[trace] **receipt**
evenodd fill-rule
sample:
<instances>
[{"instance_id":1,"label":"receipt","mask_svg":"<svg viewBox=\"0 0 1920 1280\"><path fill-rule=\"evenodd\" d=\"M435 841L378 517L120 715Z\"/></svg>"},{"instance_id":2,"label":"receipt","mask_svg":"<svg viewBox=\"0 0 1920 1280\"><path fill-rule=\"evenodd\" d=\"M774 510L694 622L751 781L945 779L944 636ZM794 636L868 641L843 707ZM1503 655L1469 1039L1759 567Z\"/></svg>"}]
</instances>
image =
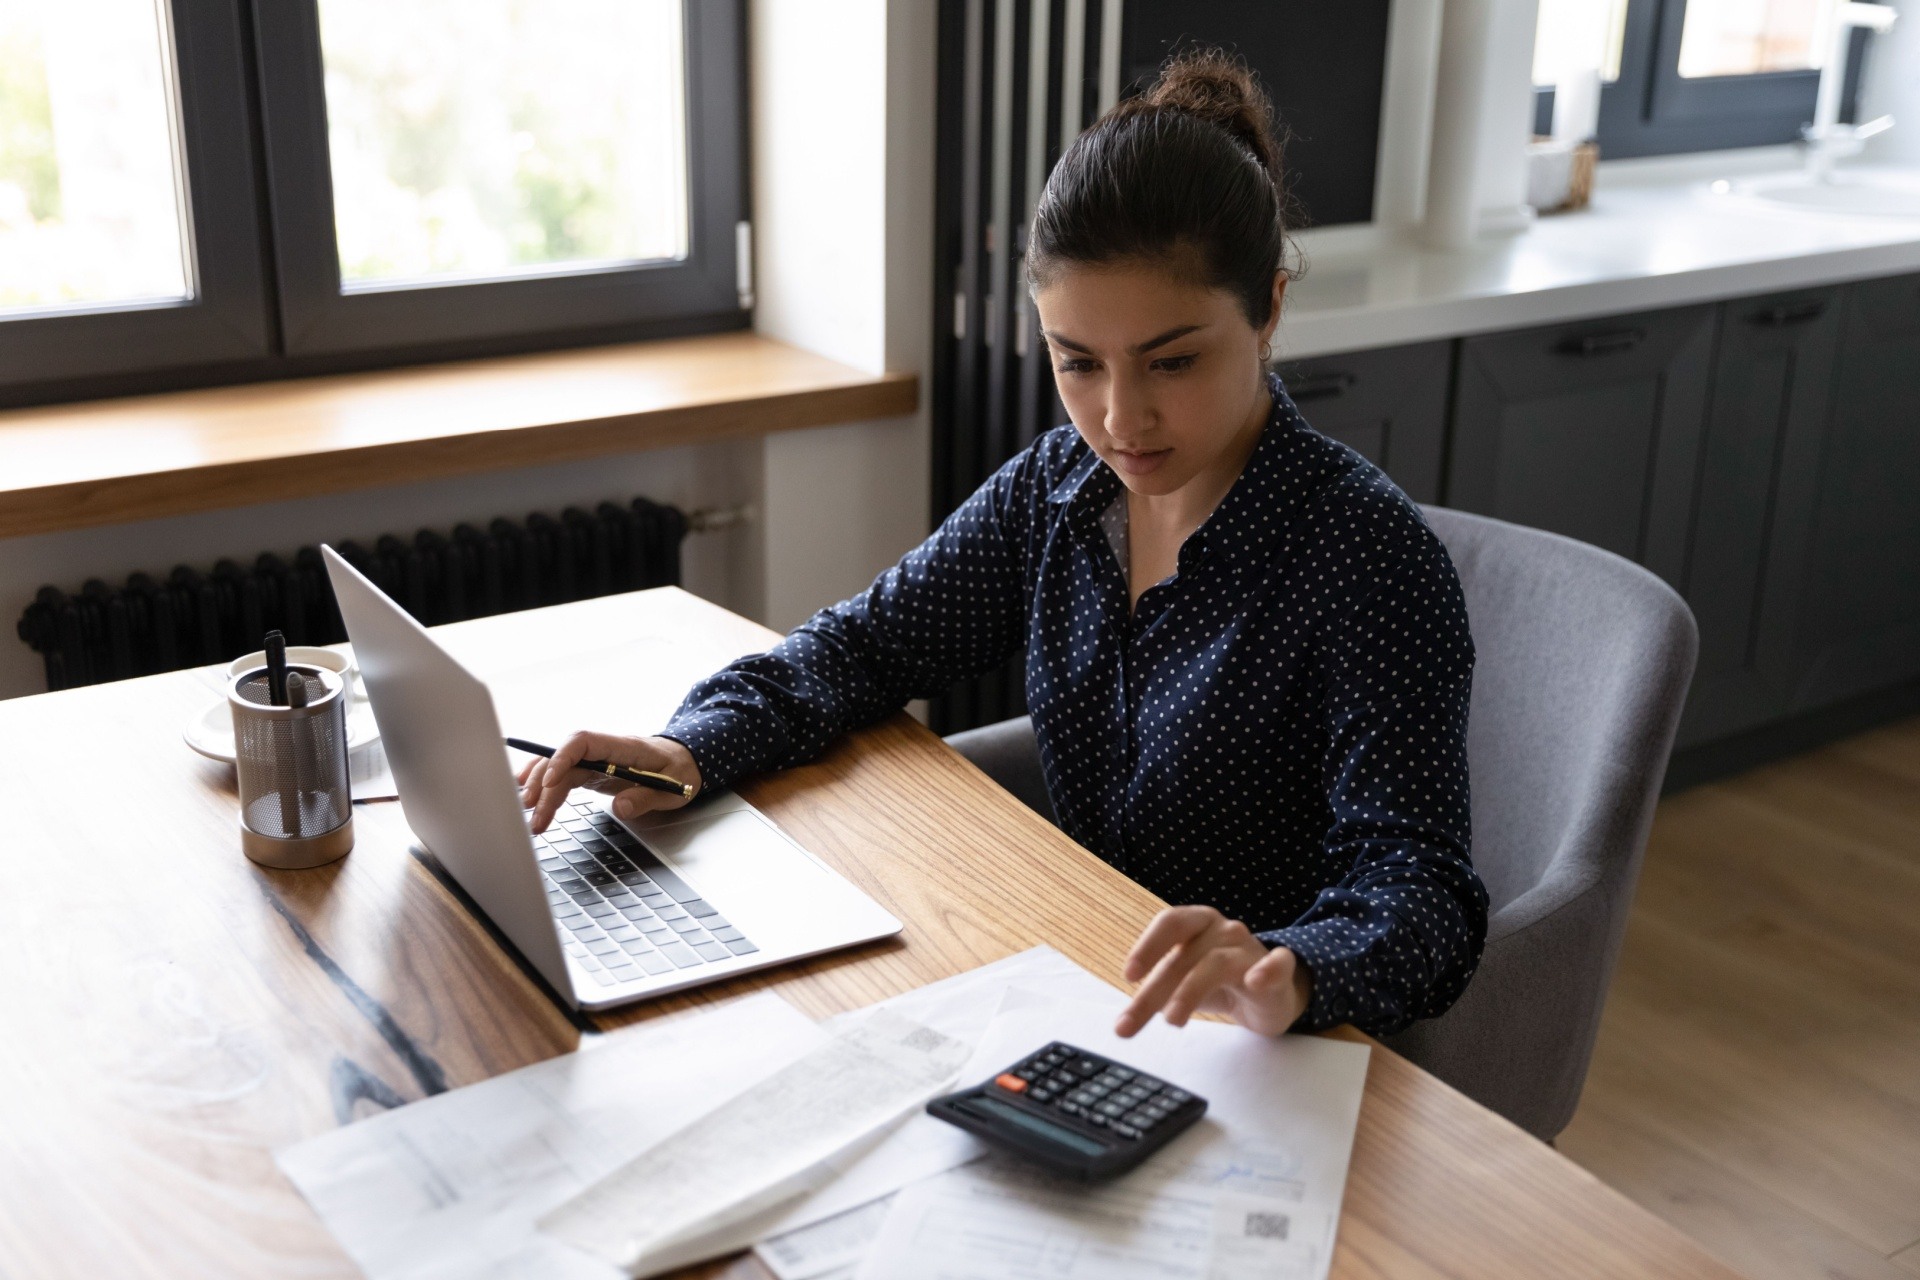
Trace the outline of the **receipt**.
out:
<instances>
[{"instance_id":1,"label":"receipt","mask_svg":"<svg viewBox=\"0 0 1920 1280\"><path fill-rule=\"evenodd\" d=\"M969 1046L883 1008L649 1150L539 1219L542 1231L639 1277L699 1259L699 1241L723 1234L726 1227L806 1191L832 1175L829 1161L899 1121L950 1081L969 1055Z\"/></svg>"},{"instance_id":2,"label":"receipt","mask_svg":"<svg viewBox=\"0 0 1920 1280\"><path fill-rule=\"evenodd\" d=\"M1217 1135L1206 1134L1204 1125L1169 1148L1169 1160L1108 1184L1080 1186L1028 1165L992 1158L916 1184L899 1193L861 1271L860 1280L1312 1280L1324 1274L1325 1220L1284 1193L1288 1180L1271 1172L1290 1163L1288 1154L1221 1149ZM1267 1182L1266 1194L1234 1189L1233 1170L1249 1170L1248 1182Z\"/></svg>"}]
</instances>

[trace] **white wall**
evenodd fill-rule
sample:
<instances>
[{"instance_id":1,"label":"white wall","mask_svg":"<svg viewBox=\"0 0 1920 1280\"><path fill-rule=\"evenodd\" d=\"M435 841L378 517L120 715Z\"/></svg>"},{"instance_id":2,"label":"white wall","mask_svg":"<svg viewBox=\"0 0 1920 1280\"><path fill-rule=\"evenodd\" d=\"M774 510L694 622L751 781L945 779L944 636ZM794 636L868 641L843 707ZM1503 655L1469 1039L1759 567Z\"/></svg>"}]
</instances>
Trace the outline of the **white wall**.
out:
<instances>
[{"instance_id":1,"label":"white wall","mask_svg":"<svg viewBox=\"0 0 1920 1280\"><path fill-rule=\"evenodd\" d=\"M44 687L41 660L11 635L11 625L44 582L74 590L92 576L117 584L133 571L161 574L180 562L204 569L221 557L250 559L265 549L285 553L314 540L358 538L641 495L689 508L752 503L760 516L749 528L688 538L685 584L697 593L782 629L860 588L926 533L930 437L925 408L911 417L734 441L57 534L0 541L0 698L38 692ZM928 370L934 125L935 6L912 0L755 0L750 13L758 329L780 339L871 371Z\"/></svg>"},{"instance_id":2,"label":"white wall","mask_svg":"<svg viewBox=\"0 0 1920 1280\"><path fill-rule=\"evenodd\" d=\"M1872 37L1858 118L1863 121L1892 114L1896 126L1868 142L1865 158L1882 163L1920 164L1920 0L1893 0L1898 16L1892 31Z\"/></svg>"},{"instance_id":3,"label":"white wall","mask_svg":"<svg viewBox=\"0 0 1920 1280\"><path fill-rule=\"evenodd\" d=\"M751 6L757 323L759 331L868 371L917 369L923 376L921 411L906 418L765 439L765 621L786 630L820 607L855 593L925 535L928 525L930 437L925 401L930 338L935 52L935 6L913 0L758 0Z\"/></svg>"}]
</instances>

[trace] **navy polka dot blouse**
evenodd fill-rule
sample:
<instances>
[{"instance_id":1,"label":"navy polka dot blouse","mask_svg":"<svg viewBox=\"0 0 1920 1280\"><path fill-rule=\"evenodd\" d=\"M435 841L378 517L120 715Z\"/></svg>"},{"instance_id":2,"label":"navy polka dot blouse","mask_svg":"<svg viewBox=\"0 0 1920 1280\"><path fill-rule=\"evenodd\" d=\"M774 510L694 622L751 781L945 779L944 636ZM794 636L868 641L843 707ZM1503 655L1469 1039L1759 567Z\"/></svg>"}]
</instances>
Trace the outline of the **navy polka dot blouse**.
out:
<instances>
[{"instance_id":1,"label":"navy polka dot blouse","mask_svg":"<svg viewBox=\"0 0 1920 1280\"><path fill-rule=\"evenodd\" d=\"M1488 898L1470 863L1466 729L1473 654L1461 589L1449 557L1414 505L1374 465L1307 426L1275 377L1273 415L1242 475L1214 513L1180 548L1176 574L1146 590L1130 613L1121 481L1068 426L1053 430L999 470L925 542L855 598L819 612L768 653L742 659L694 688L665 731L690 749L709 787L814 758L834 737L1026 652L1026 691L1050 794L1062 828L1092 851L1169 902L1208 904L1249 925L1267 945L1291 947L1313 974L1308 1030L1349 1022L1378 1035L1445 1011L1465 987L1483 947Z\"/></svg>"}]
</instances>

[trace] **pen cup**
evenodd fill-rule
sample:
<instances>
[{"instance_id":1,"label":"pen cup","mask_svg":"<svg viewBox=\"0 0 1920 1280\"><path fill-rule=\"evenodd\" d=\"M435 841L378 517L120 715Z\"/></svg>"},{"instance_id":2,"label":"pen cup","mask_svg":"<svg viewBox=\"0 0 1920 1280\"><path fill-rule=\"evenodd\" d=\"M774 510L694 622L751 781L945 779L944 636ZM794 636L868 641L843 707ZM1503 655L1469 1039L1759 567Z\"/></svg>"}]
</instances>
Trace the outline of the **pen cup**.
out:
<instances>
[{"instance_id":1,"label":"pen cup","mask_svg":"<svg viewBox=\"0 0 1920 1280\"><path fill-rule=\"evenodd\" d=\"M272 705L267 668L257 668L232 678L227 695L234 729L242 849L251 860L278 869L304 869L333 862L352 850L353 834L345 720L346 690L340 675L316 666L293 663L286 670L298 684L291 705Z\"/></svg>"}]
</instances>

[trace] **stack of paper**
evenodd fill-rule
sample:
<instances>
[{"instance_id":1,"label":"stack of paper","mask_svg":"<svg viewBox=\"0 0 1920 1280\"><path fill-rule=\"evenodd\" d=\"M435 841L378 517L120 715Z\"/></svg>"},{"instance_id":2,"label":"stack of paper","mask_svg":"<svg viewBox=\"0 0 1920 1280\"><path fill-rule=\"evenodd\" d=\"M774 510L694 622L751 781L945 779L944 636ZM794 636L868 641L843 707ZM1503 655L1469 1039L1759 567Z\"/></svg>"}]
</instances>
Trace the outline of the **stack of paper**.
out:
<instances>
[{"instance_id":1,"label":"stack of paper","mask_svg":"<svg viewBox=\"0 0 1920 1280\"><path fill-rule=\"evenodd\" d=\"M584 1280L647 1274L752 1245L782 1280L890 1280L1153 1275L1158 1280L1326 1274L1367 1057L1363 1047L1289 1036L1277 1041L1218 1024L1154 1025L1127 1042L1111 1033L1121 994L1043 947L817 1026L770 994L611 1033L580 1052L386 1113L283 1150L279 1162L369 1278L537 1276ZM1164 1076L1210 1099L1209 1117L1132 1174L1104 1187L1078 1188L992 1158L974 1138L918 1111L931 1092L984 1079L1051 1039L1062 1039Z\"/></svg>"}]
</instances>

